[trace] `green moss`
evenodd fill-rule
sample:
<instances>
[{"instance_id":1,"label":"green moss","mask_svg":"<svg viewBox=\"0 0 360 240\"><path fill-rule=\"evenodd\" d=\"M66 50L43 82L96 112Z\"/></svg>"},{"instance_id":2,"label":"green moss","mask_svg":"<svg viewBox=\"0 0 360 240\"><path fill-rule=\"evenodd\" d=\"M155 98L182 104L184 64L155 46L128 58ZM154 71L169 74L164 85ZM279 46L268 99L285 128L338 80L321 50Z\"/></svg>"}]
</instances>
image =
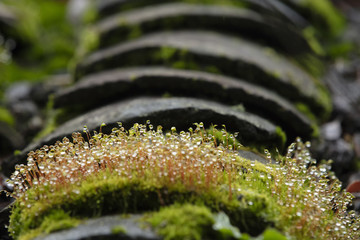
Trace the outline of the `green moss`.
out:
<instances>
[{"instance_id":1,"label":"green moss","mask_svg":"<svg viewBox=\"0 0 360 240\"><path fill-rule=\"evenodd\" d=\"M63 71L67 69L68 63L73 56L76 39L71 26L65 19L66 5L58 1L36 0L20 0L16 1L8 0L1 1L10 7L18 17L19 21L16 27L25 45L21 47L21 62L14 58L9 62L5 64L0 64L1 79L0 84L0 94L13 82L26 80L31 81L39 81L49 75L59 71Z\"/></svg>"},{"instance_id":2,"label":"green moss","mask_svg":"<svg viewBox=\"0 0 360 240\"><path fill-rule=\"evenodd\" d=\"M288 238L281 233L275 229L270 228L266 230L263 235L263 240L287 240Z\"/></svg>"},{"instance_id":3,"label":"green moss","mask_svg":"<svg viewBox=\"0 0 360 240\"><path fill-rule=\"evenodd\" d=\"M150 216L146 217L146 221L149 222L156 231L160 236L164 237L164 240L182 240L186 239L191 240L200 240L208 234L209 237L211 233L209 230L214 223L214 219L212 213L210 209L204 206L199 206L188 204L182 205L174 205L167 207L161 208L160 211L152 213Z\"/></svg>"},{"instance_id":4,"label":"green moss","mask_svg":"<svg viewBox=\"0 0 360 240\"><path fill-rule=\"evenodd\" d=\"M60 109L54 109L54 96L50 94L45 111L46 119L45 125L41 130L34 138L34 140L38 140L46 136L54 131L59 124L58 119L59 115L61 115L62 110Z\"/></svg>"},{"instance_id":5,"label":"green moss","mask_svg":"<svg viewBox=\"0 0 360 240\"><path fill-rule=\"evenodd\" d=\"M320 136L320 132L319 128L318 123L321 122L321 119L317 118L307 105L299 102L295 104L295 107L302 113L306 116L307 116L310 121L312 122L311 126L313 130L312 134L312 138L317 138Z\"/></svg>"},{"instance_id":6,"label":"green moss","mask_svg":"<svg viewBox=\"0 0 360 240\"><path fill-rule=\"evenodd\" d=\"M179 49L168 47L162 47L155 57L157 57L157 58L162 60L166 62L173 58L178 50Z\"/></svg>"},{"instance_id":7,"label":"green moss","mask_svg":"<svg viewBox=\"0 0 360 240\"><path fill-rule=\"evenodd\" d=\"M313 12L316 17L321 17L326 24L330 34L333 36L337 36L344 29L345 25L345 19L329 0L303 0L299 2L301 3L300 4L307 8L312 12Z\"/></svg>"},{"instance_id":8,"label":"green moss","mask_svg":"<svg viewBox=\"0 0 360 240\"><path fill-rule=\"evenodd\" d=\"M125 234L127 232L124 226L118 225L120 226L117 226L113 227L111 231L112 231L113 234Z\"/></svg>"},{"instance_id":9,"label":"green moss","mask_svg":"<svg viewBox=\"0 0 360 240\"><path fill-rule=\"evenodd\" d=\"M341 212L334 213L332 208L343 209L351 200L347 195L339 192L339 181L329 177L328 166L323 164L315 166L304 144L300 140L291 145L286 156L276 155L277 164L266 165L240 157L236 150L236 140L229 149L229 143L216 143L214 136L203 129L203 124L197 124L195 131L176 133L175 128L164 135L159 125L155 132L152 125L136 125L127 131L121 127L113 129L110 135L100 133L88 138L90 142L85 142L80 133L73 133L73 143L66 138L52 146L29 153L29 164L18 166L11 178L14 189L12 196L17 199L10 217L9 231L14 238L24 238L29 235L43 234L70 226L74 219L78 221L88 218L117 213L141 213L149 211L153 212L153 226L168 239L178 239L192 233L190 239L198 239L213 222L210 212L224 212L229 218L232 226L243 232L255 236L271 226L296 238L307 239L317 239L325 234L337 240L336 232L323 232L338 224L343 224L345 230L354 228L360 224L359 220L348 221L349 215ZM181 222L182 231L176 231L174 221ZM161 218L168 220L165 225L158 224ZM192 222L186 219L187 215L196 221ZM310 195L309 192L316 191L317 195ZM28 185L29 189L25 191L24 184ZM191 233L190 228L197 229ZM318 219L314 225L313 219Z\"/></svg>"},{"instance_id":10,"label":"green moss","mask_svg":"<svg viewBox=\"0 0 360 240\"><path fill-rule=\"evenodd\" d=\"M296 59L293 59L295 64L299 65L299 66L312 75L315 79L315 81L323 76L325 72L325 65L323 61L317 56L315 56L311 54L304 54L300 56L296 56Z\"/></svg>"},{"instance_id":11,"label":"green moss","mask_svg":"<svg viewBox=\"0 0 360 240\"><path fill-rule=\"evenodd\" d=\"M354 43L350 42L344 42L340 41L342 42L337 42L330 44L326 47L326 50L328 54L332 59L341 58L341 57L346 58L348 57L349 53L354 52L356 49L356 47Z\"/></svg>"},{"instance_id":12,"label":"green moss","mask_svg":"<svg viewBox=\"0 0 360 240\"><path fill-rule=\"evenodd\" d=\"M85 56L94 50L98 48L99 44L99 35L96 29L92 27L85 27L80 34L78 47L77 48L73 56L68 65L70 72L74 73L77 65Z\"/></svg>"},{"instance_id":13,"label":"green moss","mask_svg":"<svg viewBox=\"0 0 360 240\"><path fill-rule=\"evenodd\" d=\"M278 147L279 145L282 149L284 147L287 140L287 138L286 133L280 128L282 127L277 126L276 129L276 134L279 138L279 140ZM280 149L281 151L283 150L281 149Z\"/></svg>"},{"instance_id":14,"label":"green moss","mask_svg":"<svg viewBox=\"0 0 360 240\"><path fill-rule=\"evenodd\" d=\"M82 17L82 23L86 24L87 25L94 23L98 17L98 11L95 3L91 1L88 3L87 10L86 8L85 12Z\"/></svg>"},{"instance_id":15,"label":"green moss","mask_svg":"<svg viewBox=\"0 0 360 240\"><path fill-rule=\"evenodd\" d=\"M18 238L20 240L30 240L42 234L47 234L58 231L67 229L72 228L78 225L81 221L78 219L74 218L69 215L69 213L65 213L62 209L52 209L43 219L40 225L39 225L35 228L30 229L32 230L27 231ZM26 225L22 226L26 229L33 224L29 221L24 221ZM16 214L18 213L13 213L13 217L12 222L16 219L17 215Z\"/></svg>"},{"instance_id":16,"label":"green moss","mask_svg":"<svg viewBox=\"0 0 360 240\"><path fill-rule=\"evenodd\" d=\"M237 133L236 132L235 136L224 129L222 129L220 130L213 126L212 127L206 130L209 135L210 133L213 137L214 135L214 141L215 141L220 144L222 144L228 148L237 149L242 146L238 140L237 141L236 136L239 134Z\"/></svg>"},{"instance_id":17,"label":"green moss","mask_svg":"<svg viewBox=\"0 0 360 240\"><path fill-rule=\"evenodd\" d=\"M207 72L218 74L222 73L221 72L216 66L206 66L206 68L205 68Z\"/></svg>"},{"instance_id":18,"label":"green moss","mask_svg":"<svg viewBox=\"0 0 360 240\"><path fill-rule=\"evenodd\" d=\"M129 33L127 37L128 40L139 38L142 34L142 30L140 26L136 25L131 27L131 31Z\"/></svg>"},{"instance_id":19,"label":"green moss","mask_svg":"<svg viewBox=\"0 0 360 240\"><path fill-rule=\"evenodd\" d=\"M14 126L15 122L14 117L12 115L6 108L0 107L0 122L4 122L11 126Z\"/></svg>"},{"instance_id":20,"label":"green moss","mask_svg":"<svg viewBox=\"0 0 360 240\"><path fill-rule=\"evenodd\" d=\"M318 122L318 118L315 115L306 104L299 102L297 103L295 103L295 107L302 113L306 116L312 121L314 122Z\"/></svg>"},{"instance_id":21,"label":"green moss","mask_svg":"<svg viewBox=\"0 0 360 240\"><path fill-rule=\"evenodd\" d=\"M321 56L323 56L325 55L325 51L322 46L318 40L316 36L316 32L317 32L315 28L311 26L309 26L303 30L303 35L309 44L313 51L317 54Z\"/></svg>"}]
</instances>

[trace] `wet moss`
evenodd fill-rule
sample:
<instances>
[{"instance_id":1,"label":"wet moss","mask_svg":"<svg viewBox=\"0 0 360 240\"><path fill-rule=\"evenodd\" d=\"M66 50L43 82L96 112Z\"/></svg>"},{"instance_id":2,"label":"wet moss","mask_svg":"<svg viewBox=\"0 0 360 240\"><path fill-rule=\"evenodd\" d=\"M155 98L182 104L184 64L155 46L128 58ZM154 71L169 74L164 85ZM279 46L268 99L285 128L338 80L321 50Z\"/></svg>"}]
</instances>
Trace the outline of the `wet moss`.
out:
<instances>
[{"instance_id":1,"label":"wet moss","mask_svg":"<svg viewBox=\"0 0 360 240\"><path fill-rule=\"evenodd\" d=\"M74 133L72 142L66 138L52 146L45 146L39 150L29 153L28 164L17 166L9 184L15 185L12 195L17 199L11 213L9 231L14 238L23 239L30 234L34 235L69 227L83 219L117 213L135 213L152 212L156 223L165 211L187 213L195 205L194 215L203 216L206 221L194 226L199 230L193 233L202 235L203 228L211 223L209 212L223 212L229 217L231 224L242 232L257 235L269 227L273 227L294 237L305 239L314 239L325 236L340 240L344 233L335 231L332 227L340 225L351 237L358 237L358 233L350 230L360 226L360 221L353 213L339 212L334 213L333 209L345 209L351 201L351 196L339 191L339 181L328 171L329 165L325 164L315 165L304 143L299 140L290 146L286 156L274 155L276 164L264 164L240 157L235 149L236 145L218 143L215 136L206 132L200 122L195 130L177 133L175 128L164 134L159 126L155 132L152 125L136 125L127 131L121 126L113 129L110 135L100 133L93 136L85 129L88 141L84 140L80 133ZM157 229L165 235L174 234L172 222L167 230ZM181 208L163 208L175 204ZM193 239L199 239L197 234ZM185 230L190 227L184 225Z\"/></svg>"},{"instance_id":2,"label":"wet moss","mask_svg":"<svg viewBox=\"0 0 360 240\"><path fill-rule=\"evenodd\" d=\"M118 226L113 227L111 231L112 231L113 234L125 234L127 232L125 227L120 225Z\"/></svg>"},{"instance_id":3,"label":"wet moss","mask_svg":"<svg viewBox=\"0 0 360 240\"><path fill-rule=\"evenodd\" d=\"M19 226L19 232L25 232L21 234L18 239L21 240L30 240L40 235L46 234L75 227L82 222L79 219L71 217L69 213L65 213L62 209L53 209L43 218L41 223L36 224L30 220L26 221L22 219L20 213L15 211L12 213L12 217L11 221L21 221L25 225Z\"/></svg>"},{"instance_id":4,"label":"wet moss","mask_svg":"<svg viewBox=\"0 0 360 240\"><path fill-rule=\"evenodd\" d=\"M153 213L145 218L145 221L150 223L155 229L159 235L164 237L164 240L181 240L185 239L200 240L207 236L211 236L213 232L209 231L214 223L214 219L211 210L204 206L199 206L187 204L182 205L174 205L160 209L160 211Z\"/></svg>"}]
</instances>

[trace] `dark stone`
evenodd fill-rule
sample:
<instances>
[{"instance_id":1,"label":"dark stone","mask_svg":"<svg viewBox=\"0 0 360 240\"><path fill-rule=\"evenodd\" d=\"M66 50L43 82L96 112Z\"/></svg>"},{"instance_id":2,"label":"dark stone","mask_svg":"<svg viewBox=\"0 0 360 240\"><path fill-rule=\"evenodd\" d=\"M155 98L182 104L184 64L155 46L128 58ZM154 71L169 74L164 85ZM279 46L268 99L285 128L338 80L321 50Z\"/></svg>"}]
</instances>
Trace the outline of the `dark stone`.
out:
<instances>
[{"instance_id":1,"label":"dark stone","mask_svg":"<svg viewBox=\"0 0 360 240\"><path fill-rule=\"evenodd\" d=\"M260 163L264 164L268 164L270 162L262 156L260 156L260 155L250 151L242 150L238 150L239 155L244 158L247 159L260 162Z\"/></svg>"},{"instance_id":2,"label":"dark stone","mask_svg":"<svg viewBox=\"0 0 360 240\"><path fill-rule=\"evenodd\" d=\"M45 106L48 102L49 98L50 95L72 84L72 77L68 74L58 74L50 77L44 81L40 83L34 85L31 90L31 94L30 95L32 100L41 106Z\"/></svg>"},{"instance_id":3,"label":"dark stone","mask_svg":"<svg viewBox=\"0 0 360 240\"><path fill-rule=\"evenodd\" d=\"M345 174L350 171L351 171L354 165L354 152L352 146L347 142L341 138L334 141L325 141L320 144L316 148L316 149L313 153L313 157L320 160L323 159L329 159L333 160L332 168L331 170L335 172L338 178L343 181L347 176L343 174Z\"/></svg>"},{"instance_id":4,"label":"dark stone","mask_svg":"<svg viewBox=\"0 0 360 240\"><path fill-rule=\"evenodd\" d=\"M40 110L34 102L29 100L22 101L16 102L9 106L9 108L16 121L16 130L22 135L26 142L30 141L43 127L44 121L41 114Z\"/></svg>"},{"instance_id":5,"label":"dark stone","mask_svg":"<svg viewBox=\"0 0 360 240\"><path fill-rule=\"evenodd\" d=\"M22 101L14 103L9 106L10 110L15 117L19 122L24 123L26 122L33 117L39 115L39 110L37 106L34 102L27 100L26 101Z\"/></svg>"},{"instance_id":6,"label":"dark stone","mask_svg":"<svg viewBox=\"0 0 360 240\"><path fill-rule=\"evenodd\" d=\"M228 106L209 101L202 100L191 98L156 98L144 97L136 99L119 102L97 109L69 121L57 128L54 132L38 142L32 144L22 151L22 153L9 159L3 163L3 170L5 175L9 176L13 170L15 164L24 163L28 152L36 149L46 144L48 145L52 144L66 136L71 137L72 132L82 132L84 126L86 125L91 133L94 130L99 131L100 124L104 122L108 125L101 130L105 133L111 132L111 129L118 126L118 122L122 122L125 128L129 128L135 123L144 123L149 119L153 125L161 125L166 129L170 129L173 125L179 130L186 130L190 127L194 127L193 123L198 122L203 122L206 127L210 127L211 123L219 126L226 125L228 131L233 132L239 132L238 139L244 146L255 143L259 146L262 145L268 148L276 146L282 149L282 140L273 124L264 119L246 112L241 112L234 110Z\"/></svg>"},{"instance_id":7,"label":"dark stone","mask_svg":"<svg viewBox=\"0 0 360 240\"><path fill-rule=\"evenodd\" d=\"M339 120L334 120L334 121L324 124L321 128L321 134L324 139L330 141L334 141L340 139L341 137L342 132L341 123Z\"/></svg>"},{"instance_id":8,"label":"dark stone","mask_svg":"<svg viewBox=\"0 0 360 240\"><path fill-rule=\"evenodd\" d=\"M9 223L9 219L11 211L11 207L6 207L0 210L0 239L4 240L8 240L12 239L9 235L8 230L6 227Z\"/></svg>"},{"instance_id":9,"label":"dark stone","mask_svg":"<svg viewBox=\"0 0 360 240\"><path fill-rule=\"evenodd\" d=\"M21 52L19 50L23 49L27 44L26 43L23 36L18 32L18 28L19 20L18 16L8 7L0 1L0 45L2 45L7 51L11 53L11 55L19 55L17 54Z\"/></svg>"},{"instance_id":10,"label":"dark stone","mask_svg":"<svg viewBox=\"0 0 360 240\"><path fill-rule=\"evenodd\" d=\"M289 27L285 22L278 21L274 18L270 17L264 17L258 13L245 9L220 6L186 4L182 3L169 3L171 4L156 5L138 9L114 15L101 21L95 26L100 38L100 48L107 47L128 39L134 38L134 30L136 35L169 29L173 30L180 29L205 29L237 35L241 34L242 37L248 37L256 41L265 43L270 46L281 49L292 54L300 54L310 53L311 49L308 43L299 31Z\"/></svg>"},{"instance_id":11,"label":"dark stone","mask_svg":"<svg viewBox=\"0 0 360 240\"><path fill-rule=\"evenodd\" d=\"M342 124L345 132L352 133L356 131L360 130L360 104L359 106L360 98L360 85L354 76L347 76L348 73L345 71L341 74L339 70L332 70L327 73L325 80L332 94L332 97L334 109L334 115L338 116L342 120ZM346 80L348 78L353 79L353 81Z\"/></svg>"},{"instance_id":12,"label":"dark stone","mask_svg":"<svg viewBox=\"0 0 360 240\"><path fill-rule=\"evenodd\" d=\"M18 20L14 13L7 7L4 4L0 3L0 37L4 37L5 38L10 37L14 34L15 30L15 26Z\"/></svg>"},{"instance_id":13,"label":"dark stone","mask_svg":"<svg viewBox=\"0 0 360 240\"><path fill-rule=\"evenodd\" d=\"M3 157L9 154L12 154L14 150L21 149L24 147L24 140L22 136L12 127L5 123L4 122L0 122L0 156Z\"/></svg>"},{"instance_id":14,"label":"dark stone","mask_svg":"<svg viewBox=\"0 0 360 240\"><path fill-rule=\"evenodd\" d=\"M265 1L261 0L245 0L246 2L250 1L251 3L250 8L256 10L260 13L278 17L280 19L287 22L300 29L302 29L310 25L310 24L307 19L302 16L296 11L292 8L287 5L284 1L278 0Z\"/></svg>"},{"instance_id":15,"label":"dark stone","mask_svg":"<svg viewBox=\"0 0 360 240\"><path fill-rule=\"evenodd\" d=\"M11 104L15 103L26 100L30 100L31 98L32 85L28 82L19 82L12 85L6 90L5 95L5 100L8 105L13 105Z\"/></svg>"},{"instance_id":16,"label":"dark stone","mask_svg":"<svg viewBox=\"0 0 360 240\"><path fill-rule=\"evenodd\" d=\"M200 32L182 31L178 32L169 32L153 34L130 42L95 52L85 59L77 68L77 77L104 70L136 65L149 65L158 64L167 65L184 68L195 68L207 71L215 70L224 74L242 78L247 81L261 85L277 92L284 97L297 102L304 102L320 116L328 112L330 107L328 104L329 99L323 87L318 84L305 72L293 64L287 59L264 47L262 47L241 39L228 37L219 34L208 32Z\"/></svg>"},{"instance_id":17,"label":"dark stone","mask_svg":"<svg viewBox=\"0 0 360 240\"><path fill-rule=\"evenodd\" d=\"M90 75L82 79L73 86L62 91L57 92L55 96L55 106L60 107L79 106L86 109L92 108L98 105L105 104L112 100L125 98L129 96L147 94L160 95L166 93L173 95L202 97L233 105L243 104L247 111L255 113L268 119L272 120L285 129L290 134L307 138L312 134L312 129L310 120L298 111L291 103L269 90L264 89L241 80L203 72L155 67L143 67L100 72L101 73Z\"/></svg>"},{"instance_id":18,"label":"dark stone","mask_svg":"<svg viewBox=\"0 0 360 240\"><path fill-rule=\"evenodd\" d=\"M67 18L70 22L76 26L81 26L84 22L84 18L86 14L90 9L93 1L87 0L69 0L67 4L67 10L66 15L67 13Z\"/></svg>"},{"instance_id":19,"label":"dark stone","mask_svg":"<svg viewBox=\"0 0 360 240\"><path fill-rule=\"evenodd\" d=\"M360 132L356 132L353 136L353 139L354 151L356 155L356 157L360 159Z\"/></svg>"},{"instance_id":20,"label":"dark stone","mask_svg":"<svg viewBox=\"0 0 360 240\"><path fill-rule=\"evenodd\" d=\"M305 18L282 2L277 0L266 1L260 0L242 0L240 4L242 3L247 8L255 10L263 15L267 15L279 17L280 19L292 24L298 27L304 27L308 25L306 18ZM154 5L163 3L180 2L183 0L117 0L97 0L96 5L99 12L99 18L105 18L117 13L132 9ZM238 2L235 0L233 2L233 7L235 7ZM218 4L221 4L221 0L219 0ZM198 2L201 3L201 1Z\"/></svg>"},{"instance_id":21,"label":"dark stone","mask_svg":"<svg viewBox=\"0 0 360 240\"><path fill-rule=\"evenodd\" d=\"M132 215L124 217L120 215L114 216L107 216L88 220L74 228L67 230L63 230L58 232L52 233L46 236L40 237L35 238L34 240L79 240L83 239L102 240L124 239L125 240L159 240L163 239L157 235L148 227L144 227L145 225L141 223L141 219L142 215ZM122 227L125 231L124 233L117 233L116 230L118 227Z\"/></svg>"}]
</instances>

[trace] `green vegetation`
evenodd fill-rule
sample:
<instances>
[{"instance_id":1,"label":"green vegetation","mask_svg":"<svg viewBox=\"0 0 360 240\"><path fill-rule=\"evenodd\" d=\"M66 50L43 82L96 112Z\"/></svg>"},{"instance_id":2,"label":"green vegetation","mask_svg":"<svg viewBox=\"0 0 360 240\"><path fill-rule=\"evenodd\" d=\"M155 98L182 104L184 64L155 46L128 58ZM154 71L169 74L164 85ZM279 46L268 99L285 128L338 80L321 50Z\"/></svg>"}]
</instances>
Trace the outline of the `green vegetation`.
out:
<instances>
[{"instance_id":1,"label":"green vegetation","mask_svg":"<svg viewBox=\"0 0 360 240\"><path fill-rule=\"evenodd\" d=\"M121 226L116 226L112 228L112 233L117 234L122 234L126 233L126 230L123 226L119 225Z\"/></svg>"},{"instance_id":2,"label":"green vegetation","mask_svg":"<svg viewBox=\"0 0 360 240\"><path fill-rule=\"evenodd\" d=\"M334 37L335 36L339 35L344 28L345 26L345 19L329 0L303 0L299 2L302 6L307 8L311 11L313 15L311 16L314 18L315 24L321 25L323 21L325 25L329 32L329 35ZM321 30L322 29L318 29L318 31ZM320 21L321 22L316 22L316 21Z\"/></svg>"},{"instance_id":3,"label":"green vegetation","mask_svg":"<svg viewBox=\"0 0 360 240\"><path fill-rule=\"evenodd\" d=\"M236 237L240 231L242 237L259 234L272 225L280 232L295 238L308 239L341 239L345 235L357 239L360 220L353 212L347 212L347 206L351 201L352 195L340 191L340 183L329 170L329 165L325 164L316 165L308 151L309 143L303 143L299 140L290 146L286 156L275 156L276 164L271 164L271 154L267 165L240 157L236 150L237 145L218 143L210 131L205 131L202 124L197 124L195 130L177 133L174 127L171 132L164 134L160 126L155 131L150 123L146 125L135 124L128 132L121 126L113 129L111 134L95 133L92 137L85 127L84 132L89 141L84 140L81 133L74 133L72 142L66 138L52 146L45 146L29 154L27 165L18 165L9 182L14 185L14 191L11 195L17 199L12 210L9 231L14 238L23 240L33 236L73 226L83 219L115 213L128 213L149 212L149 221L157 232L167 239L181 239L180 234L190 234L188 239L198 239L209 232L216 231L225 239L229 234ZM228 216L229 221L222 215L223 224L216 224L218 218L211 216L222 212ZM268 230L262 235L263 239L272 239L268 235L277 235L273 230ZM191 223L186 217L202 220ZM176 222L166 216L179 216ZM167 224L158 223L162 217ZM195 232L189 232L188 228L196 228ZM174 232L175 228L184 230ZM212 223L218 227L211 227Z\"/></svg>"},{"instance_id":4,"label":"green vegetation","mask_svg":"<svg viewBox=\"0 0 360 240\"><path fill-rule=\"evenodd\" d=\"M27 44L21 50L21 62L16 56L4 63L0 62L1 81L0 82L0 99L5 88L10 84L16 81L26 80L29 81L40 81L48 75L60 71L66 70L69 62L73 55L75 44L75 39L73 31L70 25L65 18L65 11L66 5L59 1L37 0L19 0L15 1L9 0L2 1L12 9L19 19L17 27L17 31L23 39L21 40Z\"/></svg>"},{"instance_id":5,"label":"green vegetation","mask_svg":"<svg viewBox=\"0 0 360 240\"><path fill-rule=\"evenodd\" d=\"M0 107L0 122L4 122L11 126L13 126L15 122L14 123L14 119L10 112L7 109Z\"/></svg>"},{"instance_id":6,"label":"green vegetation","mask_svg":"<svg viewBox=\"0 0 360 240\"><path fill-rule=\"evenodd\" d=\"M211 236L213 232L209 231L214 223L214 220L211 211L207 207L203 206L199 206L187 204L182 205L172 205L168 207L163 208L159 211L151 214L146 220L155 228L159 235L164 236L164 240L176 240L189 239L200 240L207 236Z\"/></svg>"},{"instance_id":7,"label":"green vegetation","mask_svg":"<svg viewBox=\"0 0 360 240\"><path fill-rule=\"evenodd\" d=\"M55 210L51 210L43 220L39 227L35 229L32 229L25 233L21 238L21 239L26 240L30 240L38 236L43 234L47 234L58 231L71 228L77 226L81 221L75 218L72 218L69 213L65 213L63 210L59 209L53 209ZM25 224L29 225L33 224L29 221L25 221Z\"/></svg>"}]
</instances>

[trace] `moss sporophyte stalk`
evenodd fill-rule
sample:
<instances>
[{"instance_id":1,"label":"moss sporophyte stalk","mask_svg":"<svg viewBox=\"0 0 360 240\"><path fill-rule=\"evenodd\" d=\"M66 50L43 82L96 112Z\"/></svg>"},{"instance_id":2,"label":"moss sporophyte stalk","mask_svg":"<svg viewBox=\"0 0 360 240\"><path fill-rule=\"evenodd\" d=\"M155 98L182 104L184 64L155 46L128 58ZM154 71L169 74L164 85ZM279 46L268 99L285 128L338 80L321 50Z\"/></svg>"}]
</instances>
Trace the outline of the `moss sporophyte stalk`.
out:
<instances>
[{"instance_id":1,"label":"moss sporophyte stalk","mask_svg":"<svg viewBox=\"0 0 360 240\"><path fill-rule=\"evenodd\" d=\"M88 218L117 213L146 213L145 222L166 239L185 239L183 235L171 229L181 228L185 229L192 228L197 233L190 232L186 239L199 239L206 236L210 232L224 232L216 221L220 215L222 220L228 218L228 232L233 238L245 239L246 234L257 235L270 227L278 234L285 235L290 239L359 239L359 215L347 210L353 195L340 190L342 185L331 172L329 163L317 164L308 151L309 143L304 143L299 140L290 146L286 155L271 156L267 150L269 164L264 164L241 157L237 150L238 146L218 142L210 130L206 131L201 123L196 125L195 129L178 133L175 128L168 132L163 132L159 125L156 129L149 123L145 125L137 124L127 131L121 124L109 134L94 132L91 137L88 129L83 129L88 137L83 138L82 133L73 133L71 142L67 137L51 146L45 146L28 154L27 165L18 165L10 180L14 190L10 195L17 199L12 209L9 227L10 234L16 239L31 239L36 236L74 226ZM156 225L161 212L189 212L190 210L204 221L176 227L176 223L190 222L180 219L176 222L168 220ZM219 239L225 239L229 236L219 234ZM224 135L230 138L235 138L232 134ZM270 233L264 232L264 238Z\"/></svg>"}]
</instances>

